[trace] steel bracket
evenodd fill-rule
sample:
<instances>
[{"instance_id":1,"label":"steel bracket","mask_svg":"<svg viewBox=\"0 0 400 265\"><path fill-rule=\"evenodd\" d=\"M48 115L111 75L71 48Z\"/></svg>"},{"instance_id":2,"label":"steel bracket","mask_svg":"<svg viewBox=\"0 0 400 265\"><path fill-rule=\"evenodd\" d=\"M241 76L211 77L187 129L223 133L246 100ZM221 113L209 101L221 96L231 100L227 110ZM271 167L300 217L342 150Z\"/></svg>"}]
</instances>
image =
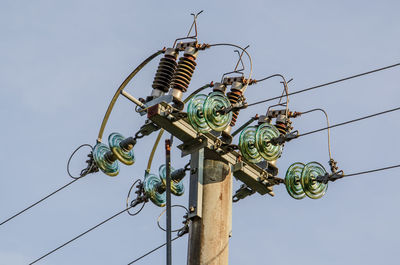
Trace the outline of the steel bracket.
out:
<instances>
[{"instance_id":1,"label":"steel bracket","mask_svg":"<svg viewBox=\"0 0 400 265\"><path fill-rule=\"evenodd\" d=\"M169 103L173 101L173 96L171 95L164 95L145 103L144 106L144 108L149 108L161 103L162 102L164 102ZM142 116L146 115L146 111L141 111L144 109L139 107L138 110L141 116Z\"/></svg>"},{"instance_id":2,"label":"steel bracket","mask_svg":"<svg viewBox=\"0 0 400 265\"><path fill-rule=\"evenodd\" d=\"M193 156L198 150L203 150L204 156L208 159L219 160L233 165L233 175L238 179L244 183L250 188L261 194L269 194L273 197L273 186L276 182L276 178L272 178L271 170L267 170L255 164L249 164L241 161L241 155L238 151L232 150L226 150L226 147L220 138L210 133L198 133L191 125L187 118L176 119L171 112L172 106L162 101L161 103L148 109L148 118L153 121L153 122L173 135L184 143L181 147L182 153L184 155L190 154ZM263 178L259 178L262 176L266 176Z\"/></svg>"},{"instance_id":3,"label":"steel bracket","mask_svg":"<svg viewBox=\"0 0 400 265\"><path fill-rule=\"evenodd\" d=\"M197 151L207 146L207 139L204 135L200 135L199 137L193 139L186 142L182 144L177 146L182 152L181 156L183 157L187 155L192 154Z\"/></svg>"}]
</instances>

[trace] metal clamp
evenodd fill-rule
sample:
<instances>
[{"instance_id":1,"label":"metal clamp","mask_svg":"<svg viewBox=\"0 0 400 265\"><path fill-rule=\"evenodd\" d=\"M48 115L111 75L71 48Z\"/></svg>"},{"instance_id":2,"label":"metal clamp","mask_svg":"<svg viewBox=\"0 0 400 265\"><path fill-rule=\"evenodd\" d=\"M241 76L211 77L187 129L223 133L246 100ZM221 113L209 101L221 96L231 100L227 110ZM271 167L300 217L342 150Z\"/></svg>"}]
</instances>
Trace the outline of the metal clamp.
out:
<instances>
[{"instance_id":1,"label":"metal clamp","mask_svg":"<svg viewBox=\"0 0 400 265\"><path fill-rule=\"evenodd\" d=\"M284 135L282 134L275 138L273 138L268 142L271 143L273 145L282 145L286 142L288 142L298 137L299 137L299 133L297 129L296 131L291 132Z\"/></svg>"},{"instance_id":2,"label":"metal clamp","mask_svg":"<svg viewBox=\"0 0 400 265\"><path fill-rule=\"evenodd\" d=\"M316 181L326 184L330 181L334 182L335 181L344 177L344 173L342 169L341 171L335 172L331 174L327 173L323 176L318 176L316 177Z\"/></svg>"},{"instance_id":3,"label":"metal clamp","mask_svg":"<svg viewBox=\"0 0 400 265\"><path fill-rule=\"evenodd\" d=\"M227 113L232 112L239 111L239 110L247 108L248 104L245 102L238 102L234 104L227 108L223 108L217 111L218 114L222 115L229 114Z\"/></svg>"},{"instance_id":4,"label":"metal clamp","mask_svg":"<svg viewBox=\"0 0 400 265\"><path fill-rule=\"evenodd\" d=\"M233 202L237 202L242 199L255 193L255 191L249 188L247 185L243 184L242 184L240 188L235 192L235 194L232 199Z\"/></svg>"}]
</instances>

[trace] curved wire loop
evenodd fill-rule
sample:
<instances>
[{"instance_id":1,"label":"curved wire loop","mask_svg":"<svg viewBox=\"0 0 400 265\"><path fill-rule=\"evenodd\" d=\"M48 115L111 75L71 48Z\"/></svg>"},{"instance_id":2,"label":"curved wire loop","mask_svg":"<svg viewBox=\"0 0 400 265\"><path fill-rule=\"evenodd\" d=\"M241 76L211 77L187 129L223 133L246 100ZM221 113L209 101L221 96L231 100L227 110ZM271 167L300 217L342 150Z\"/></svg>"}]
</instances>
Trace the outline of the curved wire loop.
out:
<instances>
[{"instance_id":1,"label":"curved wire loop","mask_svg":"<svg viewBox=\"0 0 400 265\"><path fill-rule=\"evenodd\" d=\"M301 112L301 115L306 114L317 111L320 111L325 115L326 119L327 127L328 145L329 161L332 161L331 149L330 138L330 125L328 115L326 111L320 108L316 108L305 112Z\"/></svg>"},{"instance_id":2,"label":"curved wire loop","mask_svg":"<svg viewBox=\"0 0 400 265\"><path fill-rule=\"evenodd\" d=\"M90 173L96 172L99 170L98 169L93 159L92 152L93 154L93 146L89 144L82 144L73 151L68 160L67 165L67 172L69 176L73 179L78 179L83 177ZM89 165L86 168L82 169L79 176L73 176L70 171L70 163L73 157L76 153L79 150L84 147L90 147L91 151L88 155L89 159L85 162Z\"/></svg>"},{"instance_id":3,"label":"curved wire loop","mask_svg":"<svg viewBox=\"0 0 400 265\"><path fill-rule=\"evenodd\" d=\"M162 231L166 231L167 230L163 228L160 224L160 220L162 216L166 211L166 210L167 209L163 210L160 214L157 219L157 225ZM186 211L186 215L185 215L186 217L189 212L189 211L185 206L181 205L172 205L171 208L175 207L179 207L184 209ZM186 222L185 221L185 225L182 227L178 229L173 230L170 232L178 232L185 228L186 224Z\"/></svg>"},{"instance_id":4,"label":"curved wire loop","mask_svg":"<svg viewBox=\"0 0 400 265\"><path fill-rule=\"evenodd\" d=\"M107 123L112 110L121 92L137 73L148 63L156 57L166 51L163 49L156 52L150 56L139 65L133 71L123 82L119 87L115 93L108 107L102 122L98 135L97 142L101 142L105 127Z\"/></svg>"},{"instance_id":5,"label":"curved wire loop","mask_svg":"<svg viewBox=\"0 0 400 265\"><path fill-rule=\"evenodd\" d=\"M126 208L128 209L127 212L130 216L134 216L140 213L144 207L147 201L146 200L146 199L141 196L143 192L142 189L142 181L143 180L139 179L132 184L129 190L126 201ZM135 186L139 189L135 192L137 195L136 199L130 202L130 196L132 191ZM131 213L130 211L130 207L134 207L141 203L143 203L140 209L134 213ZM139 183L137 186L135 185L138 183Z\"/></svg>"}]
</instances>

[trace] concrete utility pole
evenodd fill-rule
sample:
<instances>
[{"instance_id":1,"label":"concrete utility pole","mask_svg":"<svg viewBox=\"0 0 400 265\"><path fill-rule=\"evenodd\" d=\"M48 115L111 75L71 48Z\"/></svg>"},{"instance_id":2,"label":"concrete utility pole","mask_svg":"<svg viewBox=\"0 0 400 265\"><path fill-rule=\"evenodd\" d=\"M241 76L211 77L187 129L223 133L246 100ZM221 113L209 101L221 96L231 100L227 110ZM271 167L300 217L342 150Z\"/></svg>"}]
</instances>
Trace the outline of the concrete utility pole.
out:
<instances>
[{"instance_id":1,"label":"concrete utility pole","mask_svg":"<svg viewBox=\"0 0 400 265\"><path fill-rule=\"evenodd\" d=\"M215 160L205 159L204 164L202 192L202 218L193 218L191 224L189 233L188 256L188 265L198 265L202 264L213 265L228 265L229 239L231 231L232 209L232 179L229 165L227 163Z\"/></svg>"}]
</instances>

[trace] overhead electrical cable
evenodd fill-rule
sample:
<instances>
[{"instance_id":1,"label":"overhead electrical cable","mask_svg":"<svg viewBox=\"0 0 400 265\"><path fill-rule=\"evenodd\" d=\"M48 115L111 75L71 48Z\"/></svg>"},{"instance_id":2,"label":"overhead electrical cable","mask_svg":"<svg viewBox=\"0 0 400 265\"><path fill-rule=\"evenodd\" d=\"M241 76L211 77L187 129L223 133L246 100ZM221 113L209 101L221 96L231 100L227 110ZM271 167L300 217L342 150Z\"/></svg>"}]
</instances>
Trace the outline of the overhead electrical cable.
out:
<instances>
[{"instance_id":1,"label":"overhead electrical cable","mask_svg":"<svg viewBox=\"0 0 400 265\"><path fill-rule=\"evenodd\" d=\"M337 83L345 81L359 77L370 74L385 70L399 66L400 66L400 63L396 63L398 64L395 64L380 68L376 69L366 72L347 77L333 81L318 85L304 89L287 94L287 96L289 96L293 95L312 90L318 88L331 85ZM247 107L248 107L275 100L281 98L281 96L276 96L278 97L275 97L263 100L248 104Z\"/></svg>"},{"instance_id":2,"label":"overhead electrical cable","mask_svg":"<svg viewBox=\"0 0 400 265\"><path fill-rule=\"evenodd\" d=\"M76 148L68 160L67 167L67 172L70 177L74 179L73 180L52 192L46 196L34 203L27 207L10 217L0 223L0 226L10 221L23 213L28 210L42 202L60 191L74 183L78 180L84 177L88 174L93 172L96 171L94 162L90 159L86 162L88 162L88 166L84 169L81 172L79 177L76 177L72 176L69 170L69 166L71 159L77 151L83 147L87 146L91 148L93 150L92 146L88 144L84 144Z\"/></svg>"},{"instance_id":3,"label":"overhead electrical cable","mask_svg":"<svg viewBox=\"0 0 400 265\"><path fill-rule=\"evenodd\" d=\"M61 187L44 197L38 201L34 203L17 213L10 217L4 221L0 223L0 226L6 223L16 217L33 207L42 202L53 195L65 188L72 184L78 180L83 177L83 176L79 178L77 178L75 179Z\"/></svg>"},{"instance_id":4,"label":"overhead electrical cable","mask_svg":"<svg viewBox=\"0 0 400 265\"><path fill-rule=\"evenodd\" d=\"M151 254L161 248L165 246L167 244L165 243L162 244L148 252L141 256L129 263L127 264L129 265L133 264L145 257ZM175 241L177 239L181 237L179 236L174 237L171 241Z\"/></svg>"},{"instance_id":5,"label":"overhead electrical cable","mask_svg":"<svg viewBox=\"0 0 400 265\"><path fill-rule=\"evenodd\" d=\"M124 209L120 211L108 218L94 226L82 233L78 235L70 240L66 242L54 249L48 252L34 261L29 264L30 265L34 264L53 253L69 244L74 241L78 239L88 233L92 231L98 227L109 221L125 212L134 207L135 206L131 206L129 207Z\"/></svg>"},{"instance_id":6,"label":"overhead electrical cable","mask_svg":"<svg viewBox=\"0 0 400 265\"><path fill-rule=\"evenodd\" d=\"M400 167L400 164L396 165L380 168L371 170L370 170L354 173L348 174L344 174L343 177L347 177L360 175L367 174L375 172L387 170L395 168Z\"/></svg>"},{"instance_id":7,"label":"overhead electrical cable","mask_svg":"<svg viewBox=\"0 0 400 265\"><path fill-rule=\"evenodd\" d=\"M300 134L296 137L300 137L308 135L332 128L341 126L359 121L370 118L374 117L388 113L400 110L400 106L396 108L390 109L388 110L373 114L358 118L340 123L336 124L326 127L308 132L301 134Z\"/></svg>"}]
</instances>

